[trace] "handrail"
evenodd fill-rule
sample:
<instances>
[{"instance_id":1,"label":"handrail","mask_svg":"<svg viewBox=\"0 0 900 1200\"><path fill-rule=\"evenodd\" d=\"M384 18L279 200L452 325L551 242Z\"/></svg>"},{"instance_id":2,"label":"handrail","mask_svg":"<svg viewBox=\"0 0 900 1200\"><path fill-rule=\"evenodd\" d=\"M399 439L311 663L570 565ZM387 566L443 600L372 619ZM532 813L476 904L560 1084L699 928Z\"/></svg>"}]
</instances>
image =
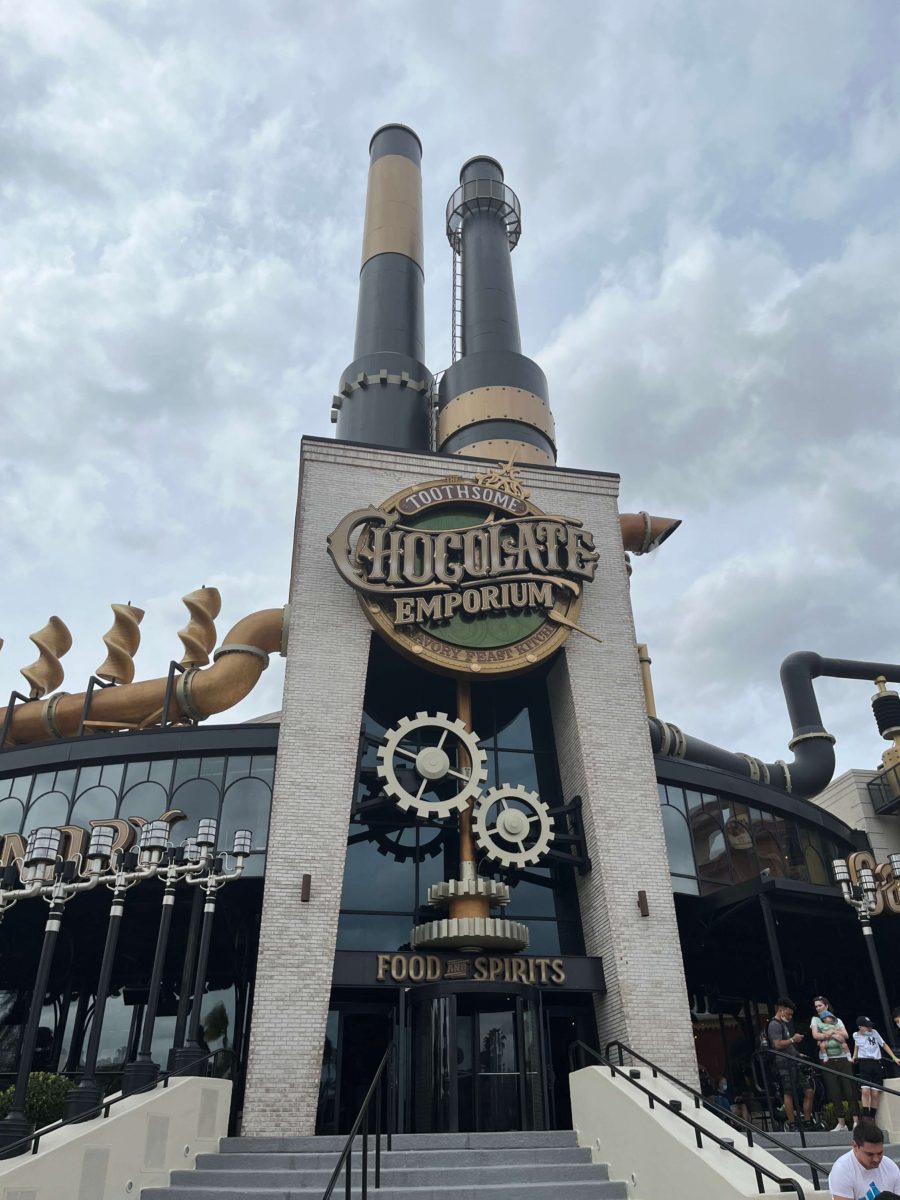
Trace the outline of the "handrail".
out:
<instances>
[{"instance_id":1,"label":"handrail","mask_svg":"<svg viewBox=\"0 0 900 1200\"><path fill-rule=\"evenodd\" d=\"M164 1089L168 1087L169 1080L174 1077L188 1077L185 1067L177 1071L161 1073L152 1084L127 1095L121 1092L111 1098L105 1098L103 1102L94 1108L65 1117L54 1123L37 1130L23 1138L5 1147L0 1147L0 1160L15 1157L18 1152L17 1147L25 1147L33 1143L31 1154L36 1155L42 1138L69 1124L82 1123L93 1118L102 1112L104 1119L108 1118L110 1109L122 1100L134 1095L154 1090L161 1081ZM191 1075L196 1065L210 1060L230 1051L224 1048L219 1048L195 1059L190 1063Z\"/></svg>"},{"instance_id":2,"label":"handrail","mask_svg":"<svg viewBox=\"0 0 900 1200\"><path fill-rule=\"evenodd\" d=\"M695 1108L700 1106L699 1102L713 1112L708 1098L665 1070L618 1041L607 1043L606 1052L613 1046L617 1046L619 1050L620 1065L622 1065L622 1053L623 1049L632 1057L644 1063L653 1070L654 1076L661 1075L687 1092L695 1099ZM728 1113L727 1121L746 1134L748 1141L748 1146L752 1146L754 1137L764 1139L783 1149L783 1144L772 1134L757 1127L733 1113ZM818 1189L818 1175L821 1165L802 1153L797 1152L797 1158L809 1167L812 1174L814 1186ZM805 1150L806 1144L801 1131L801 1144Z\"/></svg>"},{"instance_id":3,"label":"handrail","mask_svg":"<svg viewBox=\"0 0 900 1200\"><path fill-rule=\"evenodd\" d=\"M694 1129L697 1147L702 1148L704 1135L717 1146L754 1169L759 1194L764 1194L763 1177L777 1184L781 1191L792 1190L800 1200L806 1200L805 1192L797 1180L779 1176L738 1149L732 1140L719 1137L684 1112L680 1101L666 1099L639 1082L638 1076L626 1070L622 1061L623 1052L643 1063L651 1069L654 1077L661 1075L694 1098L696 1108L706 1105L706 1098L620 1041L609 1042L602 1053L580 1041L574 1041L569 1048L570 1069L575 1069L575 1054L576 1048L596 1059L601 1064L610 1068L613 1078L618 1072L625 1081L648 1097L652 1110L657 1102ZM799 1156L812 1168L814 1189L819 1190L818 1173L821 1167L812 1160ZM620 1060L618 1066L609 1057L609 1051L613 1046L617 1047ZM760 1133L751 1126L748 1130L748 1148L753 1145L752 1135Z\"/></svg>"},{"instance_id":4,"label":"handrail","mask_svg":"<svg viewBox=\"0 0 900 1200\"><path fill-rule=\"evenodd\" d=\"M858 1077L850 1076L800 1054L792 1054L777 1050L770 1046L761 1046L757 1052L762 1065L763 1089L771 1115L772 1110L769 1077L766 1067L767 1056L783 1059L800 1069L804 1068L808 1071L818 1071L845 1079L850 1078L856 1083ZM795 1116L801 1144L805 1150L807 1144L796 1078L791 1079ZM900 1093L880 1084L866 1082L856 1086L864 1086L900 1098Z\"/></svg>"},{"instance_id":5,"label":"handrail","mask_svg":"<svg viewBox=\"0 0 900 1200\"><path fill-rule=\"evenodd\" d=\"M770 1047L760 1046L760 1050L763 1055L769 1055L786 1059L790 1061L804 1065L810 1069L834 1075L844 1079L849 1078L846 1074L826 1065L820 1061L816 1061L805 1056L788 1054ZM900 1098L900 1092L873 1082L864 1081L861 1086ZM858 1076L851 1077L856 1080Z\"/></svg>"},{"instance_id":6,"label":"handrail","mask_svg":"<svg viewBox=\"0 0 900 1200\"><path fill-rule=\"evenodd\" d=\"M395 1044L393 1040L388 1046L371 1083L323 1195L323 1200L330 1200L342 1168L346 1163L345 1180L345 1199L351 1200L351 1174L353 1142L362 1125L363 1135L361 1174L361 1199L366 1200L368 1189L368 1157L369 1109L374 1094L375 1101L375 1189L381 1189L381 1124L382 1110L381 1099L382 1089L378 1086L395 1051ZM392 1150L392 1131L391 1106L389 1102L388 1107L388 1128L386 1132L387 1151ZM388 1074L387 1080L389 1089L392 1077Z\"/></svg>"}]
</instances>

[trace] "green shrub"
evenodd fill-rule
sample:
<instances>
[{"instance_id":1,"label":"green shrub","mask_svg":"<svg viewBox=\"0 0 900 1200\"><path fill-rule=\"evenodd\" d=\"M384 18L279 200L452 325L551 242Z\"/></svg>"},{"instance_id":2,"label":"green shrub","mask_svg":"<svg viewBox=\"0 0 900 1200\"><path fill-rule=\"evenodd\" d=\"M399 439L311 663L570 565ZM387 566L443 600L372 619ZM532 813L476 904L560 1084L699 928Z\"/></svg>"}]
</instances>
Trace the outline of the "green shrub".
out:
<instances>
[{"instance_id":1,"label":"green shrub","mask_svg":"<svg viewBox=\"0 0 900 1200\"><path fill-rule=\"evenodd\" d=\"M29 1076L25 1110L27 1119L33 1122L38 1129L58 1121L62 1117L67 1093L73 1085L68 1078L48 1072L33 1072ZM15 1089L11 1087L0 1093L0 1117L6 1116L10 1110Z\"/></svg>"}]
</instances>

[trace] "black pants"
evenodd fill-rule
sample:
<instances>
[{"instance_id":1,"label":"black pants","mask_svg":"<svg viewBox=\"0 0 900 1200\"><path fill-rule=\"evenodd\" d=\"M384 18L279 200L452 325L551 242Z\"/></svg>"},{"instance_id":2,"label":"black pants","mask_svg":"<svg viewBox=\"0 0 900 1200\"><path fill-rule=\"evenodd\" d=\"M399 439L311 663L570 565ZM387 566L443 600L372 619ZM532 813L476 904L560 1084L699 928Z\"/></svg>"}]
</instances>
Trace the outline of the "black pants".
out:
<instances>
[{"instance_id":1,"label":"black pants","mask_svg":"<svg viewBox=\"0 0 900 1200\"><path fill-rule=\"evenodd\" d=\"M850 1115L859 1115L858 1108L858 1092L851 1062L844 1058L828 1059L824 1065L841 1074L836 1076L828 1072L823 1072L825 1087L828 1100L835 1108L836 1114L839 1118L843 1116L843 1101L847 1102Z\"/></svg>"}]
</instances>

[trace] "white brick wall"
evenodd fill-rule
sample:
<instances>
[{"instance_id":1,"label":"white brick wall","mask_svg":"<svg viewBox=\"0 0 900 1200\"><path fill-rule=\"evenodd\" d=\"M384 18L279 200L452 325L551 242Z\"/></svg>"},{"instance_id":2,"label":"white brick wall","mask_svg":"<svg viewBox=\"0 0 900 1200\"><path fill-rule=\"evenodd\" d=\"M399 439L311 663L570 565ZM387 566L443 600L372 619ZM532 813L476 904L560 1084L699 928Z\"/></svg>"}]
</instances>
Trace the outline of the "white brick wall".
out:
<instances>
[{"instance_id":1,"label":"white brick wall","mask_svg":"<svg viewBox=\"0 0 900 1200\"><path fill-rule=\"evenodd\" d=\"M342 581L326 552L326 536L348 511L381 501L410 484L454 473L473 476L483 464L306 439L301 450L301 476L291 588L291 625L271 823L243 1125L248 1134L313 1133L371 629L351 589ZM610 992L598 1009L602 1038L619 1037L687 1074L695 1072L692 1035L642 692L616 506L617 477L582 472L525 468L520 473L536 504L549 513L580 517L594 534L600 554L596 581L586 587L580 622L603 639L602 646L574 633L551 679L551 701L565 795L582 794L594 871L579 884L588 953L603 955ZM312 875L311 901L300 904L300 878L305 871ZM650 917L638 916L637 889L648 892Z\"/></svg>"}]
</instances>

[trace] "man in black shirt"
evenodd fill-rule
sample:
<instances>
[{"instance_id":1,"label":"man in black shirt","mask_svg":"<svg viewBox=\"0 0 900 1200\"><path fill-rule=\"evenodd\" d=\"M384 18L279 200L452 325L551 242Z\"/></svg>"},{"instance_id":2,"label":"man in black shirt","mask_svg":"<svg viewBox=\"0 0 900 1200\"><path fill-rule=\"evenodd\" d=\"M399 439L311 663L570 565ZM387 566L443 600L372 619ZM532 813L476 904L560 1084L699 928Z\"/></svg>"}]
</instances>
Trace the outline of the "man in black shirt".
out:
<instances>
[{"instance_id":1,"label":"man in black shirt","mask_svg":"<svg viewBox=\"0 0 900 1200\"><path fill-rule=\"evenodd\" d=\"M783 1104L790 1125L795 1125L795 1113L794 1096L802 1094L803 1117L808 1123L811 1117L814 1092L811 1076L799 1055L797 1047L804 1039L804 1034L795 1032L793 1021L795 1006L793 1000L783 997L776 1000L776 1011L767 1028L768 1047L780 1053L771 1057L783 1090Z\"/></svg>"}]
</instances>

